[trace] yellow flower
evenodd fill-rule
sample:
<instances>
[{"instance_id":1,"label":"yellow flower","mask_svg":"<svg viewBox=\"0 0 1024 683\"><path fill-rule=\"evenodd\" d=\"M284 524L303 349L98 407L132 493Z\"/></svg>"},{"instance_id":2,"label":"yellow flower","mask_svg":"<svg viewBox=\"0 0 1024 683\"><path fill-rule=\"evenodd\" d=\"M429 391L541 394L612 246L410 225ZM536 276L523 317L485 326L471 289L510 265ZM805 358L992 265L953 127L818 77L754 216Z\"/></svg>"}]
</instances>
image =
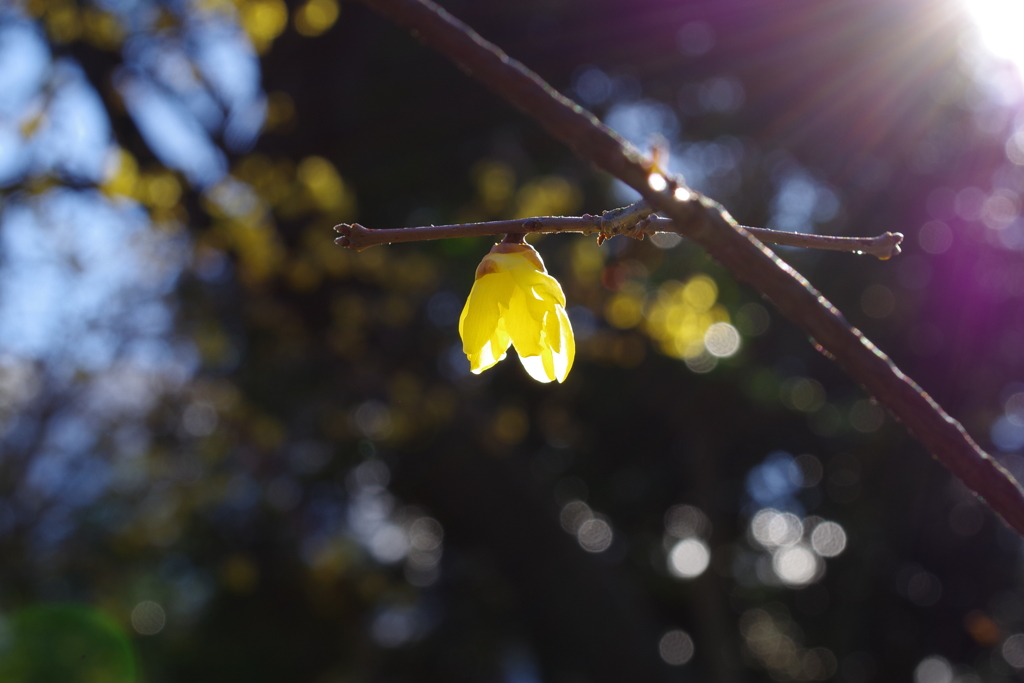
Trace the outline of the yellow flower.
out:
<instances>
[{"instance_id":1,"label":"yellow flower","mask_svg":"<svg viewBox=\"0 0 1024 683\"><path fill-rule=\"evenodd\" d=\"M533 378L541 382L564 381L572 365L575 354L575 343L570 323L565 311L565 298L559 283L547 273L540 255L528 244L502 243L495 245L477 268L475 282L460 318L459 329L465 352L470 361L472 373L478 374L505 358L509 346L513 344L524 367Z\"/></svg>"}]
</instances>

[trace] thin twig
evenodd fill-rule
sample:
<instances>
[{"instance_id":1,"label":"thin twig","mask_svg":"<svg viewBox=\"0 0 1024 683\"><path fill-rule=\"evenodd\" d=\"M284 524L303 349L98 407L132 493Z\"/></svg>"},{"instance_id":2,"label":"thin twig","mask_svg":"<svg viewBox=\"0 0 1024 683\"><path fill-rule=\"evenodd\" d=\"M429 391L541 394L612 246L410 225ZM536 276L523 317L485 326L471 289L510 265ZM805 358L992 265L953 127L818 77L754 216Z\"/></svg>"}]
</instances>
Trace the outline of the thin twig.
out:
<instances>
[{"instance_id":1,"label":"thin twig","mask_svg":"<svg viewBox=\"0 0 1024 683\"><path fill-rule=\"evenodd\" d=\"M334 242L357 252L376 245L468 237L490 236L511 233L531 234L536 233L557 233L561 232L591 234L598 231L591 226L593 222L581 217L537 217L539 218L493 221L488 222L389 229L370 229L358 224L343 224L335 226L335 230L341 234Z\"/></svg>"},{"instance_id":2,"label":"thin twig","mask_svg":"<svg viewBox=\"0 0 1024 683\"><path fill-rule=\"evenodd\" d=\"M848 237L787 232L746 226L738 226L753 235L762 243L872 255L883 261L901 253L901 244L904 238L902 233L887 232L873 237ZM669 231L686 234L676 229L670 218L652 217L651 226L659 231Z\"/></svg>"},{"instance_id":3,"label":"thin twig","mask_svg":"<svg viewBox=\"0 0 1024 683\"><path fill-rule=\"evenodd\" d=\"M719 205L706 197L684 193L691 198L683 202L673 196L679 185L671 178L650 184L651 168L633 148L595 118L523 66L428 0L361 0L376 11L415 33L419 39L436 49L534 120L580 155L634 188L654 209L670 218L678 231L701 245L740 280L751 284L773 301L781 313L804 330L822 351L836 360L845 371L887 407L931 453L977 494L1013 528L1024 535L1024 492L1010 474L974 443L964 429L856 329L849 325L837 310L799 274L772 253L748 231L737 225Z\"/></svg>"},{"instance_id":4,"label":"thin twig","mask_svg":"<svg viewBox=\"0 0 1024 683\"><path fill-rule=\"evenodd\" d=\"M340 224L334 228L340 235L336 240L337 244L358 251L377 245L465 237L491 236L503 234L572 233L587 235L598 234L606 237L622 234L636 237L663 232L679 232L670 219L649 215L644 201L608 212L600 216L586 215L579 217L543 217L435 226L425 226L394 229L369 229L359 224ZM856 253L869 254L885 260L899 253L903 234L889 232L873 237L843 237L785 232L766 229L745 227L763 243Z\"/></svg>"},{"instance_id":5,"label":"thin twig","mask_svg":"<svg viewBox=\"0 0 1024 683\"><path fill-rule=\"evenodd\" d=\"M436 226L372 230L358 224L339 224L334 229L341 235L334 241L339 245L359 251L376 245L464 237L488 236L511 233L549 233L560 232L581 233L585 235L602 234L608 237L621 234L635 235L637 227L654 212L646 201L641 200L627 206L603 212L600 216L586 215L579 217L544 217Z\"/></svg>"},{"instance_id":6,"label":"thin twig","mask_svg":"<svg viewBox=\"0 0 1024 683\"><path fill-rule=\"evenodd\" d=\"M753 227L741 226L748 232L756 237L761 242L770 244L846 252L871 255L883 260L887 260L901 252L900 245L904 237L902 233L887 232L873 237L850 237L797 233L793 233Z\"/></svg>"}]
</instances>

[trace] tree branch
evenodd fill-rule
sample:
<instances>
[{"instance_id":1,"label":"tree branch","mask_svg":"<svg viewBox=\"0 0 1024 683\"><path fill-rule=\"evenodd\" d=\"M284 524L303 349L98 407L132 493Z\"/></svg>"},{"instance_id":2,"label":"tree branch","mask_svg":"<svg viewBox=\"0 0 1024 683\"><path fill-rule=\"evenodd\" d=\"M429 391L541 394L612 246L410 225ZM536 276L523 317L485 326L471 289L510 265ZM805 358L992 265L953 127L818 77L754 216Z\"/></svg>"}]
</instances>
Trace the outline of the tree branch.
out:
<instances>
[{"instance_id":1,"label":"tree branch","mask_svg":"<svg viewBox=\"0 0 1024 683\"><path fill-rule=\"evenodd\" d=\"M644 200L629 206L605 212L601 216L561 217L553 216L436 226L425 226L394 229L369 229L359 224L341 224L334 227L340 235L334 242L358 252L375 245L467 237L490 236L505 234L533 234L576 233L586 235L598 234L607 237L621 234L637 237L663 232L681 233L670 219L650 215ZM866 254L885 260L899 253L903 234L889 232L873 237L844 237L786 232L744 226L745 230L756 236L762 243Z\"/></svg>"},{"instance_id":2,"label":"tree branch","mask_svg":"<svg viewBox=\"0 0 1024 683\"><path fill-rule=\"evenodd\" d=\"M738 279L752 285L773 301L780 312L811 336L819 348L834 359L897 417L930 452L978 495L1014 529L1024 535L1024 492L1010 474L974 443L964 429L856 329L849 325L837 310L799 274L779 259L748 231L740 226L716 203L704 197L681 193L685 200L674 197L679 185L674 179L657 177L635 149L594 117L429 0L361 0L368 6L416 35L536 121L574 151L637 190L652 207L672 221L679 232L701 245Z\"/></svg>"}]
</instances>

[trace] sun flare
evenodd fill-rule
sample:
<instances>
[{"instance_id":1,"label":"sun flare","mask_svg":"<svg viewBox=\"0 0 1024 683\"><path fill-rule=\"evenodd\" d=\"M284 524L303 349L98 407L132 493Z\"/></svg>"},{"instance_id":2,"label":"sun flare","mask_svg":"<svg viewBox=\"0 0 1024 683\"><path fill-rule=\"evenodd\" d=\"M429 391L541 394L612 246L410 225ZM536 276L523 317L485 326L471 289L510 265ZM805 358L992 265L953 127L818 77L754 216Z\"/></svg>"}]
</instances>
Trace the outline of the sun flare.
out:
<instances>
[{"instance_id":1,"label":"sun flare","mask_svg":"<svg viewBox=\"0 0 1024 683\"><path fill-rule=\"evenodd\" d=\"M1019 0L960 0L976 25L981 39L986 49L994 55L1012 62L1024 73L1024 3Z\"/></svg>"}]
</instances>

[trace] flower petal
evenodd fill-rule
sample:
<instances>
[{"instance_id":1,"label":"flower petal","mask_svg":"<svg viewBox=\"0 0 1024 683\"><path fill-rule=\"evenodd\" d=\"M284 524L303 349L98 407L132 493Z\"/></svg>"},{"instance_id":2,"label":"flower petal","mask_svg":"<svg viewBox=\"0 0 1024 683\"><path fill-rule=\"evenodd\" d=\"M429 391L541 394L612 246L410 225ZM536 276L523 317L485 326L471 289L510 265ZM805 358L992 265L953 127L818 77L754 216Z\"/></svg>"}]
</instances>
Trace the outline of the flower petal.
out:
<instances>
[{"instance_id":1,"label":"flower petal","mask_svg":"<svg viewBox=\"0 0 1024 683\"><path fill-rule=\"evenodd\" d=\"M499 327L503 307L507 308L515 288L514 279L508 273L490 273L476 280L460 317L459 329L463 342L463 349L470 361L472 371L478 373L492 366L504 357L511 340L503 326Z\"/></svg>"},{"instance_id":2,"label":"flower petal","mask_svg":"<svg viewBox=\"0 0 1024 683\"><path fill-rule=\"evenodd\" d=\"M503 312L503 318L506 328L518 354L522 357L539 355L542 351L543 325L544 316L542 314L539 319L532 314L528 303L529 295L520 288L516 288L512 296L508 310Z\"/></svg>"},{"instance_id":3,"label":"flower petal","mask_svg":"<svg viewBox=\"0 0 1024 683\"><path fill-rule=\"evenodd\" d=\"M540 355L525 357L520 355L520 360L523 366L531 377L539 382L548 383L555 379L553 372L549 374L545 366L544 357Z\"/></svg>"},{"instance_id":4,"label":"flower petal","mask_svg":"<svg viewBox=\"0 0 1024 683\"><path fill-rule=\"evenodd\" d=\"M491 338L485 343L480 352L475 357L466 354L470 361L471 371L475 374L479 374L504 359L507 355L507 350L511 343L510 339L504 328L503 320L499 319L498 326Z\"/></svg>"},{"instance_id":5,"label":"flower petal","mask_svg":"<svg viewBox=\"0 0 1024 683\"><path fill-rule=\"evenodd\" d=\"M542 342L543 350L540 354L532 356L520 356L520 361L531 376L538 381L547 383L556 379L560 382L564 382L572 366L575 356L575 343L570 321L563 307L557 305L551 315L545 320L544 335Z\"/></svg>"},{"instance_id":6,"label":"flower petal","mask_svg":"<svg viewBox=\"0 0 1024 683\"><path fill-rule=\"evenodd\" d=\"M533 268L532 263L526 262L512 270L511 274L518 286L534 293L534 298L559 304L565 307L566 301L563 290L557 280L545 272Z\"/></svg>"},{"instance_id":7,"label":"flower petal","mask_svg":"<svg viewBox=\"0 0 1024 683\"><path fill-rule=\"evenodd\" d=\"M559 345L552 343L551 347L555 352L554 358L555 376L560 383L565 380L573 364L575 356L575 341L570 321L563 307L557 306L555 312L557 316L556 320L558 329L557 333L553 332L547 332L548 336L559 336Z\"/></svg>"}]
</instances>

